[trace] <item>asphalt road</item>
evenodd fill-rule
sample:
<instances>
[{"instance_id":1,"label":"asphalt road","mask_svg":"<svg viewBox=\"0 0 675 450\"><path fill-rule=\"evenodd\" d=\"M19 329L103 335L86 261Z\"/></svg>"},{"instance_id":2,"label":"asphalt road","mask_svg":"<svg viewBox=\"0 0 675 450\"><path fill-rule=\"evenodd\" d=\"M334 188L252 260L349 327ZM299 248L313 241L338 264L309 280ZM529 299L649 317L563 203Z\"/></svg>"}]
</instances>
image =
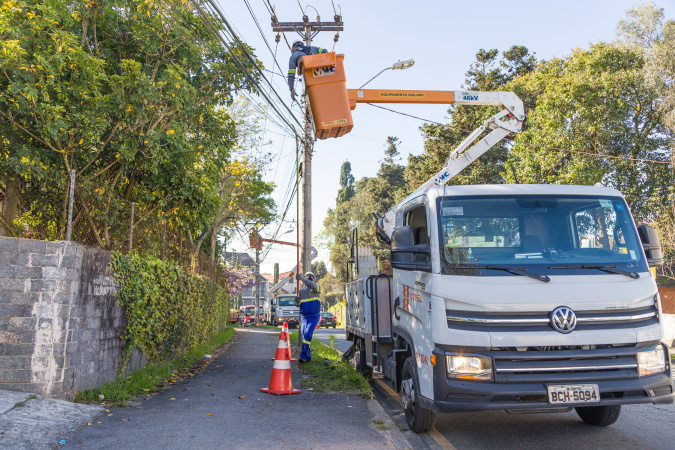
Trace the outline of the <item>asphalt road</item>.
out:
<instances>
[{"instance_id":1,"label":"asphalt road","mask_svg":"<svg viewBox=\"0 0 675 450\"><path fill-rule=\"evenodd\" d=\"M446 414L437 416L436 429L457 448L483 448L518 449L541 448L551 443L577 449L615 449L619 448L664 449L675 447L675 405L628 405L623 407L620 418L614 425L607 427L595 427L583 423L574 412L551 414L510 414L504 411L490 411L475 413Z\"/></svg>"},{"instance_id":2,"label":"asphalt road","mask_svg":"<svg viewBox=\"0 0 675 450\"><path fill-rule=\"evenodd\" d=\"M330 337L331 335L335 336L334 342L333 344L336 349L343 353L351 346L351 342L347 342L345 338L345 332L344 328L321 328L314 331L313 337L319 340L326 345L330 345Z\"/></svg>"},{"instance_id":3,"label":"asphalt road","mask_svg":"<svg viewBox=\"0 0 675 450\"><path fill-rule=\"evenodd\" d=\"M239 330L230 343L211 355L210 363L205 369L189 380L182 380L156 395L144 396L127 408L110 408L67 439L68 445L78 448L116 449L195 448L248 448L301 449L331 448L343 449L362 448L403 449L406 445L396 427L377 427L389 419L374 400L366 400L357 395L338 393L315 393L306 388L298 395L277 396L260 392L260 388L269 386L272 364L271 357L275 355L280 336L277 330L245 328ZM304 375L292 364L293 387L298 388Z\"/></svg>"},{"instance_id":4,"label":"asphalt road","mask_svg":"<svg viewBox=\"0 0 675 450\"><path fill-rule=\"evenodd\" d=\"M414 448L447 448L451 445L457 448L485 448L516 449L541 448L552 443L572 448L606 449L625 448L655 449L675 448L675 405L625 405L618 421L610 427L600 428L587 425L580 420L574 410L564 413L511 414L504 411L488 411L472 413L441 414L437 416L435 429L438 433L425 433L416 440L409 436L410 432L405 433ZM397 425L406 427L405 419L399 402L401 397L383 391L374 381L378 400ZM352 344L345 340L344 329L323 329L315 330L314 337L328 344L331 335L335 335L334 346L343 353Z\"/></svg>"}]
</instances>

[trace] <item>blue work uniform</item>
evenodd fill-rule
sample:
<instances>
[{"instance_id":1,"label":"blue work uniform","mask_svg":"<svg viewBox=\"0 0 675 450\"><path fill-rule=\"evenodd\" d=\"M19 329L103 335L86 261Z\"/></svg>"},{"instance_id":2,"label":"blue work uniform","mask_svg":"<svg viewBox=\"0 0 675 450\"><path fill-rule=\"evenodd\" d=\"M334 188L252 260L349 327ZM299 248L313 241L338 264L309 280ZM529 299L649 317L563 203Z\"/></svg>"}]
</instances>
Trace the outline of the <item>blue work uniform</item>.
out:
<instances>
[{"instance_id":1,"label":"blue work uniform","mask_svg":"<svg viewBox=\"0 0 675 450\"><path fill-rule=\"evenodd\" d=\"M301 325L300 330L303 341L300 358L310 362L311 359L310 344L313 336L313 332L320 319L320 299L319 297L320 287L317 283L313 282L298 274L296 277L306 285L299 289L299 295L301 319Z\"/></svg>"},{"instance_id":2,"label":"blue work uniform","mask_svg":"<svg viewBox=\"0 0 675 450\"><path fill-rule=\"evenodd\" d=\"M313 55L325 53L328 51L320 47L308 46L304 46L293 52L289 60L288 83L290 90L294 90L295 77L297 69L301 61L302 57L309 55Z\"/></svg>"}]
</instances>

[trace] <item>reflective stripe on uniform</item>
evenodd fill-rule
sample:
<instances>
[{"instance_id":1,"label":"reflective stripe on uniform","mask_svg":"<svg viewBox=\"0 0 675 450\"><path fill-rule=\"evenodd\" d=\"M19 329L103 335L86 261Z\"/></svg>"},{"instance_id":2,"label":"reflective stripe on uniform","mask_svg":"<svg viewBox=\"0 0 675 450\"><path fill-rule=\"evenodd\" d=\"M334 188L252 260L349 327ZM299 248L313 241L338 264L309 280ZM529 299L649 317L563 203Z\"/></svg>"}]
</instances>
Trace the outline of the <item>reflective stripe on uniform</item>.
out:
<instances>
[{"instance_id":1,"label":"reflective stripe on uniform","mask_svg":"<svg viewBox=\"0 0 675 450\"><path fill-rule=\"evenodd\" d=\"M294 73L292 74L296 73L296 70L298 69L289 69L288 72L289 74Z\"/></svg>"},{"instance_id":2,"label":"reflective stripe on uniform","mask_svg":"<svg viewBox=\"0 0 675 450\"><path fill-rule=\"evenodd\" d=\"M280 369L285 370L285 369L289 370L291 369L291 365L289 360L274 360L273 365L273 369Z\"/></svg>"},{"instance_id":3,"label":"reflective stripe on uniform","mask_svg":"<svg viewBox=\"0 0 675 450\"><path fill-rule=\"evenodd\" d=\"M321 48L319 48L318 53L319 54L323 53L325 50Z\"/></svg>"},{"instance_id":4,"label":"reflective stripe on uniform","mask_svg":"<svg viewBox=\"0 0 675 450\"><path fill-rule=\"evenodd\" d=\"M320 298L318 297L314 297L312 298L304 299L299 302L302 303L313 301L320 301Z\"/></svg>"},{"instance_id":5,"label":"reflective stripe on uniform","mask_svg":"<svg viewBox=\"0 0 675 450\"><path fill-rule=\"evenodd\" d=\"M303 339L303 343L309 345L311 344L311 341L310 341Z\"/></svg>"}]
</instances>

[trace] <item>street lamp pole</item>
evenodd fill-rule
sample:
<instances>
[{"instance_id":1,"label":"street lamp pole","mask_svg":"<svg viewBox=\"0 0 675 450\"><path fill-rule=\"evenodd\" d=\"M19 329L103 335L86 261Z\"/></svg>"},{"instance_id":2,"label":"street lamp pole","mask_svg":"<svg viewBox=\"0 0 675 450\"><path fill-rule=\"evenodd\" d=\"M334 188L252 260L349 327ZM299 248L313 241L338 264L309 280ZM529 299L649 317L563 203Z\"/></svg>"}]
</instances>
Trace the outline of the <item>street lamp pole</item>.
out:
<instances>
[{"instance_id":1,"label":"street lamp pole","mask_svg":"<svg viewBox=\"0 0 675 450\"><path fill-rule=\"evenodd\" d=\"M388 70L401 70L406 69L413 66L415 62L413 58L408 58L410 59L402 60L398 61L390 66L385 68L361 86L359 88L360 90L384 72Z\"/></svg>"}]
</instances>

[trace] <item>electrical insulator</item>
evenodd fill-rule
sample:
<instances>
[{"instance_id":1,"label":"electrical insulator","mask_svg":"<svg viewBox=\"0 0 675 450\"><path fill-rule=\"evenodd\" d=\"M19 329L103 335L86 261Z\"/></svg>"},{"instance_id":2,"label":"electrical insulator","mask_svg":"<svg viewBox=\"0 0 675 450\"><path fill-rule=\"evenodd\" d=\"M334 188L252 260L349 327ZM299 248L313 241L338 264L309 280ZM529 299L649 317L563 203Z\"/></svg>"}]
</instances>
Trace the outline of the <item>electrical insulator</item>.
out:
<instances>
[{"instance_id":1,"label":"electrical insulator","mask_svg":"<svg viewBox=\"0 0 675 450\"><path fill-rule=\"evenodd\" d=\"M280 35L278 32L275 37L275 42L278 43L280 42Z\"/></svg>"},{"instance_id":2,"label":"electrical insulator","mask_svg":"<svg viewBox=\"0 0 675 450\"><path fill-rule=\"evenodd\" d=\"M273 24L278 24L278 23L277 19L275 15L273 15L272 17L271 15L271 20Z\"/></svg>"},{"instance_id":3,"label":"electrical insulator","mask_svg":"<svg viewBox=\"0 0 675 450\"><path fill-rule=\"evenodd\" d=\"M333 40L337 43L339 39L339 33L336 32Z\"/></svg>"},{"instance_id":4,"label":"electrical insulator","mask_svg":"<svg viewBox=\"0 0 675 450\"><path fill-rule=\"evenodd\" d=\"M308 17L307 15L303 15L302 20L304 21L302 22L308 23Z\"/></svg>"},{"instance_id":5,"label":"electrical insulator","mask_svg":"<svg viewBox=\"0 0 675 450\"><path fill-rule=\"evenodd\" d=\"M341 16L336 14L334 17L334 21L337 23L341 21Z\"/></svg>"}]
</instances>

